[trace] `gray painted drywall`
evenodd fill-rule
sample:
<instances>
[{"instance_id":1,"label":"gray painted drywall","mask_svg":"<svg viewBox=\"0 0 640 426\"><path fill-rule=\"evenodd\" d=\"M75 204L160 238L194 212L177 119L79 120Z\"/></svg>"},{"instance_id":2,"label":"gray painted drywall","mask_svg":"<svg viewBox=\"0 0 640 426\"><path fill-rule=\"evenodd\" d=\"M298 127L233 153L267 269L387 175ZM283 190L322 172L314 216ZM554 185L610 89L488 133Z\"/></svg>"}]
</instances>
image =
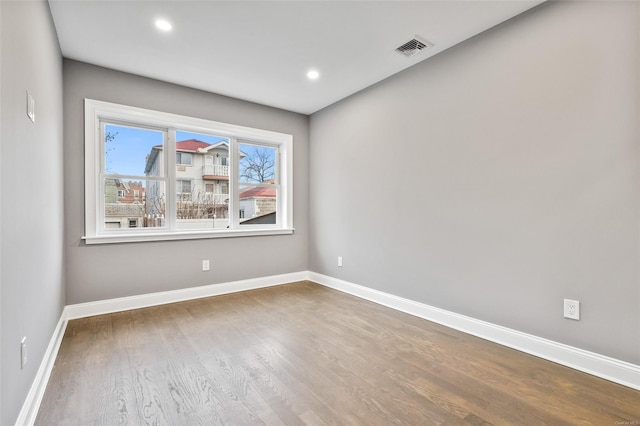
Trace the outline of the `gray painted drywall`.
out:
<instances>
[{"instance_id":1,"label":"gray painted drywall","mask_svg":"<svg viewBox=\"0 0 640 426\"><path fill-rule=\"evenodd\" d=\"M64 305L62 119L62 61L54 28L47 2L1 1L0 5L1 13L1 105L2 115L0 168L2 236L0 245L1 317L1 425L14 424L60 317ZM28 89L35 99L36 123L31 123L26 114L26 93ZM20 339L27 335L28 351L28 362L24 370L20 368Z\"/></svg>"},{"instance_id":2,"label":"gray painted drywall","mask_svg":"<svg viewBox=\"0 0 640 426\"><path fill-rule=\"evenodd\" d=\"M307 270L308 266L308 116L289 112L128 74L66 59L64 63L65 185L65 208L67 304L85 302L192 287ZM292 134L294 157L294 221L295 233L291 235L100 245L85 245L81 238L84 234L84 209L83 98L88 98ZM211 259L211 272L201 272L202 259Z\"/></svg>"},{"instance_id":3,"label":"gray painted drywall","mask_svg":"<svg viewBox=\"0 0 640 426\"><path fill-rule=\"evenodd\" d=\"M640 365L640 301L639 258L640 180L638 112L640 4L634 2L556 2L545 4L311 116L310 179L310 270ZM582 320L574 321L563 318L563 297L582 302ZM337 268L336 256L344 257L344 267Z\"/></svg>"},{"instance_id":4,"label":"gray painted drywall","mask_svg":"<svg viewBox=\"0 0 640 426\"><path fill-rule=\"evenodd\" d=\"M2 245L0 242L0 383L2 383L2 373L1 369L2 363L2 317L1 313L2 299L2 276L1 272L2 258ZM2 36L2 4L0 4L0 124L2 121L2 101L1 103L2 95L2 42L1 44ZM2 241L2 199L1 195L2 181L2 137L1 124L0 125L0 241ZM0 384L0 423L2 420L2 387Z\"/></svg>"}]
</instances>

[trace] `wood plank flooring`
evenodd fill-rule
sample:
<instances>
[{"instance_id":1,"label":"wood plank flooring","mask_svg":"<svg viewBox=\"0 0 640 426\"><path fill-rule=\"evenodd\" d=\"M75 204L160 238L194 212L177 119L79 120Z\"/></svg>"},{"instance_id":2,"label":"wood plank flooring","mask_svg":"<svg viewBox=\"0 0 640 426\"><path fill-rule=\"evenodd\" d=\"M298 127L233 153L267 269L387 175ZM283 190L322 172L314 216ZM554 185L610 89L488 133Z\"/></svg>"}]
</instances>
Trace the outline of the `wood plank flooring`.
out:
<instances>
[{"instance_id":1,"label":"wood plank flooring","mask_svg":"<svg viewBox=\"0 0 640 426\"><path fill-rule=\"evenodd\" d=\"M301 282L281 286L70 321L36 420L36 425L215 425L219 424L318 425L437 425L442 424L489 425L627 425L640 424L640 392L309 282Z\"/></svg>"}]
</instances>

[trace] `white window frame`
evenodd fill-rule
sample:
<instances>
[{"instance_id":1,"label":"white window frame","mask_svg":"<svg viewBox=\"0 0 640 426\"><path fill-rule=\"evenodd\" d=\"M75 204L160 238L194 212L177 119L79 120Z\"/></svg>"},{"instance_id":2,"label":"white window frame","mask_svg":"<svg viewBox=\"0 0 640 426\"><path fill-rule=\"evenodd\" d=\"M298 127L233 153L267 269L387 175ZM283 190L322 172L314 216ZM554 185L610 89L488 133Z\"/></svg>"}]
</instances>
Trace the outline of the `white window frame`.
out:
<instances>
[{"instance_id":1,"label":"white window frame","mask_svg":"<svg viewBox=\"0 0 640 426\"><path fill-rule=\"evenodd\" d=\"M156 111L89 99L85 99L85 234L83 238L87 244L117 243L130 242L254 236L293 234L293 224L293 136L288 134ZM104 226L105 220L103 204L104 195L101 185L104 168L104 154L101 121L111 121L127 123L136 126L160 129L167 132L164 160L167 203L166 226L159 228L140 228L108 229ZM229 138L229 165L231 169L229 185L231 193L229 203L230 229L185 230L176 228L175 208L176 184L176 162L175 135L176 129L195 133L212 134ZM276 224L248 225L239 225L239 155L238 146L242 143L251 143L277 148L278 156L276 160L278 189L277 193Z\"/></svg>"}]
</instances>

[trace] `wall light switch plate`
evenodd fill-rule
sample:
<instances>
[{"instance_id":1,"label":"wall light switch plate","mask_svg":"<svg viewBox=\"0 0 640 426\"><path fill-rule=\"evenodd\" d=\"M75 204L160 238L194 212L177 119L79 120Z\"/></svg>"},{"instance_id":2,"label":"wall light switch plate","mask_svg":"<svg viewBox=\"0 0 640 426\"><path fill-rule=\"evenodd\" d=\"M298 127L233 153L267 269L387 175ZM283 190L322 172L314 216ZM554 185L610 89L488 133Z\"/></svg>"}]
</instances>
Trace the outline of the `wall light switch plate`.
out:
<instances>
[{"instance_id":1,"label":"wall light switch plate","mask_svg":"<svg viewBox=\"0 0 640 426\"><path fill-rule=\"evenodd\" d=\"M29 92L28 90L27 92L27 115L31 121L35 123L35 101L34 99Z\"/></svg>"},{"instance_id":2,"label":"wall light switch plate","mask_svg":"<svg viewBox=\"0 0 640 426\"><path fill-rule=\"evenodd\" d=\"M21 361L21 370L22 368L23 370L27 363L28 358L27 357L27 346L26 337L22 337L24 338L21 341L20 349Z\"/></svg>"}]
</instances>

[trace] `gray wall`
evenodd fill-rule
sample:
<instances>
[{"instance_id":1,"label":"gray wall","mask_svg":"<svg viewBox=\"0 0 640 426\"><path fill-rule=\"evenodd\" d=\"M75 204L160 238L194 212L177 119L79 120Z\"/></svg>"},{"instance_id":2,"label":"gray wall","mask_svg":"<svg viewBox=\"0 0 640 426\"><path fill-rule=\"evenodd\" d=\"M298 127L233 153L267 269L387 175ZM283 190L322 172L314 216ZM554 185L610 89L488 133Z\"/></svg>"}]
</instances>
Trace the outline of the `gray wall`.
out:
<instances>
[{"instance_id":1,"label":"gray wall","mask_svg":"<svg viewBox=\"0 0 640 426\"><path fill-rule=\"evenodd\" d=\"M2 199L1 195L2 181L2 126L1 124L3 120L2 117L2 81L2 45L1 40L3 39L2 22L2 5L0 2L0 422L3 422L2 412L3 414L2 405L3 405L2 398L2 372L1 368L2 364L2 346L3 348L2 339L2 317L1 313L2 299L2 243L1 245L2 237Z\"/></svg>"},{"instance_id":2,"label":"gray wall","mask_svg":"<svg viewBox=\"0 0 640 426\"><path fill-rule=\"evenodd\" d=\"M62 61L48 5L45 1L31 2L1 1L1 109L2 113L0 175L2 205L0 211L2 233L0 247L1 319L1 411L0 424L7 425L13 424L25 399L64 306L63 250L62 83ZM31 91L36 103L36 123L31 123L26 115L26 90ZM20 339L27 335L28 361L26 369L20 370Z\"/></svg>"},{"instance_id":3,"label":"gray wall","mask_svg":"<svg viewBox=\"0 0 640 426\"><path fill-rule=\"evenodd\" d=\"M1 42L3 38L2 23L2 5L0 2L0 422L3 422L2 412L3 414L2 405L3 405L2 398L2 372L1 368L2 364L2 346L3 348L2 339L2 316L1 312L2 302L2 244L1 245L2 237L2 196L1 198L2 190L2 144L2 106L2 76L2 44Z\"/></svg>"},{"instance_id":4,"label":"gray wall","mask_svg":"<svg viewBox=\"0 0 640 426\"><path fill-rule=\"evenodd\" d=\"M62 63L46 2L0 1L1 65L0 198L0 360L0 424L14 423L64 305L311 269L332 276L638 364L640 360L640 294L639 259L640 177L639 138L640 6L636 3L549 3L311 116L311 122L304 116L72 61L64 61L64 143L62 135ZM86 97L294 134L295 235L188 241L85 246L80 238L84 233L82 100ZM562 319L562 298L575 298L583 303L583 319L578 322ZM25 115L25 90L35 96L37 123L32 124ZM28 336L30 362L23 371L19 365L19 341ZM212 271L200 272L202 258L212 259ZM336 256L344 256L344 268L336 267Z\"/></svg>"},{"instance_id":5,"label":"gray wall","mask_svg":"<svg viewBox=\"0 0 640 426\"><path fill-rule=\"evenodd\" d=\"M307 116L276 109L69 60L64 60L65 186L65 213L67 304L84 302L184 288L307 270L308 266L308 187L309 128ZM101 245L86 245L80 240L84 233L84 205L83 98L89 98L291 134L294 139L294 235L289 235ZM201 272L201 259L211 259L211 272Z\"/></svg>"},{"instance_id":6,"label":"gray wall","mask_svg":"<svg viewBox=\"0 0 640 426\"><path fill-rule=\"evenodd\" d=\"M640 365L639 221L640 217L639 110L639 4L635 2L552 2L535 9L311 116L310 183L310 270ZM562 318L563 297L582 301L582 319L578 322ZM344 256L344 268L337 268L336 257Z\"/></svg>"}]
</instances>

